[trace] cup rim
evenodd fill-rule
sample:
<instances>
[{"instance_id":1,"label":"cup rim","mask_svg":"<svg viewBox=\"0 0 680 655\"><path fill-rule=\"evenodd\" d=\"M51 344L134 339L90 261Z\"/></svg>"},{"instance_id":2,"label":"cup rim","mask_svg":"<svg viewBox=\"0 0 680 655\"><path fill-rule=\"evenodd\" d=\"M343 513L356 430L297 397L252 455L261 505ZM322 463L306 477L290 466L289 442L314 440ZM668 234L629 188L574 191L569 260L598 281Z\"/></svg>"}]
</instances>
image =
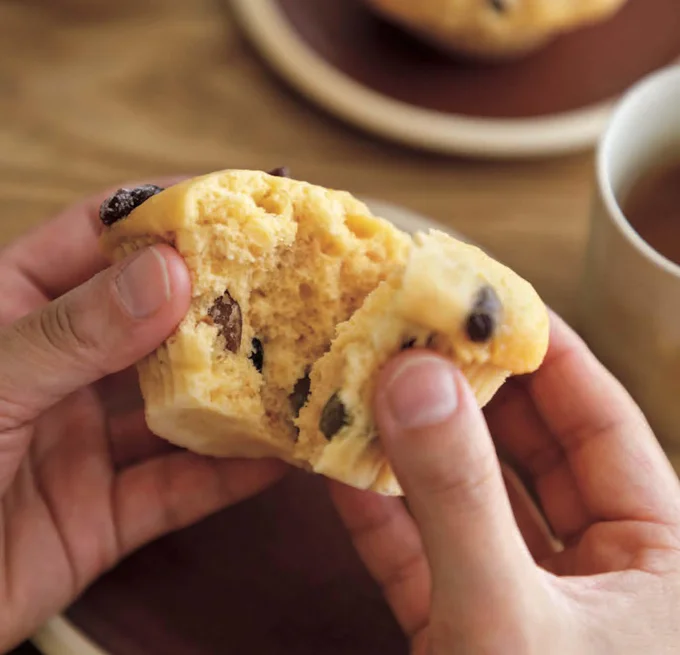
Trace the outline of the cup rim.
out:
<instances>
[{"instance_id":1,"label":"cup rim","mask_svg":"<svg viewBox=\"0 0 680 655\"><path fill-rule=\"evenodd\" d=\"M608 154L611 147L614 131L621 116L639 96L648 94L658 86L674 83L680 87L680 64L671 64L643 78L628 90L613 111L608 125L599 142L597 156L597 169L598 185L607 210L613 221L627 240L640 252L657 266L673 276L680 278L680 265L659 252L646 242L633 227L625 216L613 190L608 169Z\"/></svg>"}]
</instances>

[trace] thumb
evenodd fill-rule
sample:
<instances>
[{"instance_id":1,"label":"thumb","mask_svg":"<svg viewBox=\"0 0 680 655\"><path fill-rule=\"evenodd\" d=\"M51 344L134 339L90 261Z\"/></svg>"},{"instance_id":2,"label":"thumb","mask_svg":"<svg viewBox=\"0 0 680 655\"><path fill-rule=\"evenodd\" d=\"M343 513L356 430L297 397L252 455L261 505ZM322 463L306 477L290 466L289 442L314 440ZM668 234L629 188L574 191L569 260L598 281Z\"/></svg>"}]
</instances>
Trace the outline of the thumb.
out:
<instances>
[{"instance_id":1,"label":"thumb","mask_svg":"<svg viewBox=\"0 0 680 655\"><path fill-rule=\"evenodd\" d=\"M414 517L420 528L426 553L432 570L435 608L438 595L445 597L447 610L459 617L489 616L488 609L495 603L516 603L536 572L536 568L515 521L492 440L482 414L464 377L449 361L430 353L413 351L399 356L384 369L376 397L377 420L385 450L403 487Z\"/></svg>"},{"instance_id":2,"label":"thumb","mask_svg":"<svg viewBox=\"0 0 680 655\"><path fill-rule=\"evenodd\" d=\"M191 283L188 271L180 255L169 246L162 245L148 248L105 270L85 283L33 313L0 331L0 430L15 428L34 419L42 412L72 392L105 376L125 369L154 350L174 329L188 309L191 295Z\"/></svg>"}]
</instances>

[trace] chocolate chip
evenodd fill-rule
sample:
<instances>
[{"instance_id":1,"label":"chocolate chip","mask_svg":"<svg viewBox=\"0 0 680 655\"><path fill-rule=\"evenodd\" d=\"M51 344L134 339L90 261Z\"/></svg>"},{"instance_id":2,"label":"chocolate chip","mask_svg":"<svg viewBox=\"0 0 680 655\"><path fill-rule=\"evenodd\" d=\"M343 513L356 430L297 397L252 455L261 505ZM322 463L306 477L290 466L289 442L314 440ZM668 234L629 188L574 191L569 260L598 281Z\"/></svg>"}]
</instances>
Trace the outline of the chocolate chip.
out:
<instances>
[{"instance_id":1,"label":"chocolate chip","mask_svg":"<svg viewBox=\"0 0 680 655\"><path fill-rule=\"evenodd\" d=\"M338 393L335 393L326 404L322 413L319 425L320 430L329 441L348 423L348 418L346 409L342 401L339 397Z\"/></svg>"},{"instance_id":2,"label":"chocolate chip","mask_svg":"<svg viewBox=\"0 0 680 655\"><path fill-rule=\"evenodd\" d=\"M225 291L222 297L217 299L209 311L209 315L218 327L220 335L225 339L227 350L237 354L240 347L242 332L242 316L240 306L231 296L228 291Z\"/></svg>"},{"instance_id":3,"label":"chocolate chip","mask_svg":"<svg viewBox=\"0 0 680 655\"><path fill-rule=\"evenodd\" d=\"M267 172L269 175L286 178L289 178L291 172L289 168L285 166L281 167L275 168Z\"/></svg>"},{"instance_id":4,"label":"chocolate chip","mask_svg":"<svg viewBox=\"0 0 680 655\"><path fill-rule=\"evenodd\" d=\"M467 319L466 330L470 340L477 343L483 343L489 341L494 335L500 321L500 317L502 309L501 302L493 288L489 286L485 286L479 291L471 312Z\"/></svg>"},{"instance_id":5,"label":"chocolate chip","mask_svg":"<svg viewBox=\"0 0 680 655\"><path fill-rule=\"evenodd\" d=\"M117 192L108 198L101 204L99 212L100 220L104 225L109 226L129 215L134 208L132 197L128 189L119 189Z\"/></svg>"},{"instance_id":6,"label":"chocolate chip","mask_svg":"<svg viewBox=\"0 0 680 655\"><path fill-rule=\"evenodd\" d=\"M408 350L414 348L417 342L416 338L412 338L404 342L401 347L401 350Z\"/></svg>"},{"instance_id":7,"label":"chocolate chip","mask_svg":"<svg viewBox=\"0 0 680 655\"><path fill-rule=\"evenodd\" d=\"M508 9L507 0L489 0L490 5L496 12L500 13L504 13Z\"/></svg>"},{"instance_id":8,"label":"chocolate chip","mask_svg":"<svg viewBox=\"0 0 680 655\"><path fill-rule=\"evenodd\" d=\"M130 191L135 207L140 205L153 196L163 191L164 189L155 185L149 184L134 188Z\"/></svg>"},{"instance_id":9,"label":"chocolate chip","mask_svg":"<svg viewBox=\"0 0 680 655\"><path fill-rule=\"evenodd\" d=\"M259 339L253 337L252 344L252 350L250 358L258 372L262 373L263 369L264 361L264 351L262 343Z\"/></svg>"},{"instance_id":10,"label":"chocolate chip","mask_svg":"<svg viewBox=\"0 0 680 655\"><path fill-rule=\"evenodd\" d=\"M306 375L298 380L295 385L293 391L289 397L294 417L299 417L300 411L305 404L309 395L311 386L311 381L308 372Z\"/></svg>"},{"instance_id":11,"label":"chocolate chip","mask_svg":"<svg viewBox=\"0 0 680 655\"><path fill-rule=\"evenodd\" d=\"M108 198L101 204L99 214L101 222L105 225L109 226L126 217L136 208L142 204L151 197L164 190L160 187L148 184L133 189L121 188Z\"/></svg>"}]
</instances>

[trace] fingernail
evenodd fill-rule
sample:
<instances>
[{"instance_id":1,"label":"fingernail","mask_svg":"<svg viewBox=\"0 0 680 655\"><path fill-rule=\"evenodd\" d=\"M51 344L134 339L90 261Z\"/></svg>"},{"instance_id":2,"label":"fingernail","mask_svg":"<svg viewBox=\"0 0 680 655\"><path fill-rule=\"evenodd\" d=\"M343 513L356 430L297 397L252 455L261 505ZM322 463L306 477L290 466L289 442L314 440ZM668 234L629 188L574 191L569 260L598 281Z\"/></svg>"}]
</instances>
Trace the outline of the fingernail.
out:
<instances>
[{"instance_id":1,"label":"fingernail","mask_svg":"<svg viewBox=\"0 0 680 655\"><path fill-rule=\"evenodd\" d=\"M122 303L131 316L138 319L147 318L156 313L170 298L170 280L165 260L162 256L154 247L150 247L131 261L120 273L116 282L118 293Z\"/></svg>"},{"instance_id":2,"label":"fingernail","mask_svg":"<svg viewBox=\"0 0 680 655\"><path fill-rule=\"evenodd\" d=\"M416 429L438 424L449 418L456 411L458 404L458 394L453 371L448 363L436 357L424 355L425 356L408 358L392 375L387 384L386 391L388 405L393 419L403 429Z\"/></svg>"}]
</instances>

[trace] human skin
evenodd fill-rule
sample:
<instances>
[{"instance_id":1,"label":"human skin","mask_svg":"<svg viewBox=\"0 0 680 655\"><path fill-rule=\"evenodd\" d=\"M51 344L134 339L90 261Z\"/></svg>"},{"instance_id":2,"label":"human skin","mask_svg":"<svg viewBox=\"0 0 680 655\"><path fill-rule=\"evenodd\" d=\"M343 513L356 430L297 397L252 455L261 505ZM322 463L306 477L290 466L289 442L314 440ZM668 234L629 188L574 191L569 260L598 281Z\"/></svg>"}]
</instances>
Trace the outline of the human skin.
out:
<instances>
[{"instance_id":1,"label":"human skin","mask_svg":"<svg viewBox=\"0 0 680 655\"><path fill-rule=\"evenodd\" d=\"M158 346L170 334L190 306L190 276L179 254L167 245L149 249L109 268L97 248L98 207L105 193L70 208L0 252L0 652L5 652L35 631L42 622L71 603L86 586L128 554L148 542L194 522L265 488L279 478L286 468L278 462L209 459L176 449L147 431L133 364Z\"/></svg>"},{"instance_id":2,"label":"human skin","mask_svg":"<svg viewBox=\"0 0 680 655\"><path fill-rule=\"evenodd\" d=\"M638 407L560 318L552 317L550 352L538 373L506 383L483 416L463 376L451 363L429 352L413 351L399 355L382 370L374 405L383 443L405 492L407 503L329 482L333 498L361 556L378 582L417 655L576 655L674 653L680 651L680 484ZM280 478L286 468L279 462L207 459L176 449L148 432L132 366L170 335L189 307L190 279L183 261L170 246L157 246L110 268L99 254L97 208L105 193L79 204L0 251L0 651L5 652L74 600L88 584L135 549L264 489ZM497 452L507 455L539 501L551 531L547 531L504 475Z\"/></svg>"},{"instance_id":3,"label":"human skin","mask_svg":"<svg viewBox=\"0 0 680 655\"><path fill-rule=\"evenodd\" d=\"M405 352L387 365L378 384L376 410L381 438L406 494L409 512L400 500L363 493L333 482L334 500L366 565L381 586L399 622L411 640L413 655L636 655L680 653L680 486L676 475L638 407L568 326L552 315L549 353L537 373L509 381L482 415L462 374L449 362L427 352ZM508 481L498 454L503 453L528 484L542 511L542 519Z\"/></svg>"}]
</instances>

